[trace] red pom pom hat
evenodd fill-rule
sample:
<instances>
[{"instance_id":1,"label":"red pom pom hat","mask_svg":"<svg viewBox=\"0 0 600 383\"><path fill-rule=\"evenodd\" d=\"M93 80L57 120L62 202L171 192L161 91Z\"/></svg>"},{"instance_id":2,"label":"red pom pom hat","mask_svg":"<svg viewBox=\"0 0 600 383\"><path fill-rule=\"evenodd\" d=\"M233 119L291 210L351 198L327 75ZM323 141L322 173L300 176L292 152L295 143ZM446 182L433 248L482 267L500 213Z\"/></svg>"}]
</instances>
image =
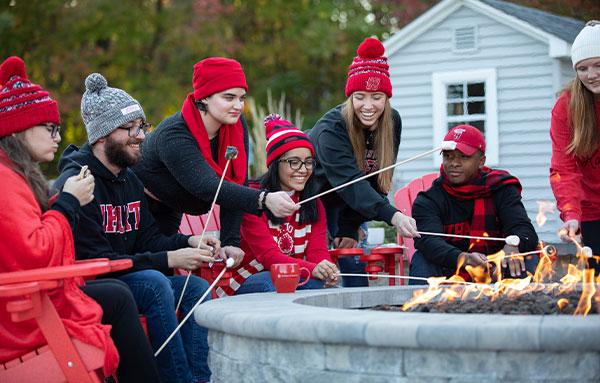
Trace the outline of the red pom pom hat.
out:
<instances>
[{"instance_id":1,"label":"red pom pom hat","mask_svg":"<svg viewBox=\"0 0 600 383\"><path fill-rule=\"evenodd\" d=\"M290 122L282 119L279 114L273 113L264 118L265 126L265 132L267 140L266 150L267 154L267 159L266 163L267 167L277 158L284 153L294 148L303 147L309 148L314 157L314 149L307 135L296 127Z\"/></svg>"},{"instance_id":2,"label":"red pom pom hat","mask_svg":"<svg viewBox=\"0 0 600 383\"><path fill-rule=\"evenodd\" d=\"M41 86L31 83L27 78L24 62L21 58L13 56L5 60L0 67L0 84L2 88L0 91L0 137L4 137L13 133L22 131L42 123L51 123L60 124L60 118L56 102L50 98L48 92L42 90Z\"/></svg>"},{"instance_id":3,"label":"red pom pom hat","mask_svg":"<svg viewBox=\"0 0 600 383\"><path fill-rule=\"evenodd\" d=\"M346 85L346 97L350 96L354 91L382 92L386 94L388 98L392 98L392 89L389 72L389 66L387 63L387 57L383 56L385 52L385 48L379 40L372 38L366 38L359 46L357 50L357 54L349 68L348 78Z\"/></svg>"},{"instance_id":4,"label":"red pom pom hat","mask_svg":"<svg viewBox=\"0 0 600 383\"><path fill-rule=\"evenodd\" d=\"M248 87L246 82L245 75L239 62L235 60L219 57L213 57L202 60L194 66L193 83L194 91L193 96L195 100L201 100L213 94L221 92L225 90L238 87L243 88L247 91Z\"/></svg>"}]
</instances>

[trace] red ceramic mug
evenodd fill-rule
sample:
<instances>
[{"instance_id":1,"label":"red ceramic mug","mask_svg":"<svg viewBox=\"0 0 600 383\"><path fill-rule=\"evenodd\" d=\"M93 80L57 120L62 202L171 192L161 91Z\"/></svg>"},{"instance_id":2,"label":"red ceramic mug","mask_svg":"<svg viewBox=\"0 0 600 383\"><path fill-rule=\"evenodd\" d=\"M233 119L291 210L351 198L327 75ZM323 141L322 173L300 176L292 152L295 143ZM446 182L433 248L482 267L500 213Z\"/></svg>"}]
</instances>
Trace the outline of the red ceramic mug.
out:
<instances>
[{"instance_id":1,"label":"red ceramic mug","mask_svg":"<svg viewBox=\"0 0 600 383\"><path fill-rule=\"evenodd\" d=\"M300 267L297 263L285 263L283 264L273 264L271 267L271 279L277 292L280 293L292 293L296 291L297 286L301 286L307 283L310 278L310 273L308 269L304 267ZM305 281L299 284L301 270L306 270L308 276Z\"/></svg>"}]
</instances>

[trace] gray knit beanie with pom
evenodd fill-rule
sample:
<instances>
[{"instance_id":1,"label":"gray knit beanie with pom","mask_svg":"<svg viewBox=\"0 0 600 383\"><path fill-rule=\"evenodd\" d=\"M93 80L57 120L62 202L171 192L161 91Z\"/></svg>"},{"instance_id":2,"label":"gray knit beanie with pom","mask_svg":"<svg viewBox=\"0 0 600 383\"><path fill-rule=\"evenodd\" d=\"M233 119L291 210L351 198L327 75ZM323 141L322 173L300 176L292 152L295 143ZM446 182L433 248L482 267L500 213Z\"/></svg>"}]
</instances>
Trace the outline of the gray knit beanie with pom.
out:
<instances>
[{"instance_id":1,"label":"gray knit beanie with pom","mask_svg":"<svg viewBox=\"0 0 600 383\"><path fill-rule=\"evenodd\" d=\"M126 92L117 88L108 87L106 79L100 73L93 73L88 76L85 81L86 90L82 97L81 106L81 114L86 127L89 143L94 144L97 140L106 136L113 132L118 127L140 118L145 121L146 119L144 112L140 104Z\"/></svg>"}]
</instances>

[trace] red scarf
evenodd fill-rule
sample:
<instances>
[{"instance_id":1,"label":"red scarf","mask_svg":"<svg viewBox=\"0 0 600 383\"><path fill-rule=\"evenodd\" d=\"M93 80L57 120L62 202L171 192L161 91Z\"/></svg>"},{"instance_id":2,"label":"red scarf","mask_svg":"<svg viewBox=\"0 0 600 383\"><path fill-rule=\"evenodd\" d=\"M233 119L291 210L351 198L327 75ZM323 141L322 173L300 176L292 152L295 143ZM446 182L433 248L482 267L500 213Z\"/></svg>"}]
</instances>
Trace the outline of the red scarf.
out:
<instances>
[{"instance_id":1,"label":"red scarf","mask_svg":"<svg viewBox=\"0 0 600 383\"><path fill-rule=\"evenodd\" d=\"M189 93L182 107L182 115L192 134L196 140L201 151L206 161L220 178L223 174L223 170L227 161L225 155L228 146L234 146L238 151L238 155L230 164L225 175L225 180L241 185L243 185L245 181L247 169L246 156L244 144L244 133L241 121L238 119L237 123L233 125L222 125L219 129L219 142L218 165L213 159L208 135L199 112L194 103L193 93Z\"/></svg>"},{"instance_id":2,"label":"red scarf","mask_svg":"<svg viewBox=\"0 0 600 383\"><path fill-rule=\"evenodd\" d=\"M499 230L498 220L492 198L491 197L494 192L507 185L515 185L520 193L522 188L517 178L502 170L493 170L484 166L479 172L477 177L471 184L458 186L452 185L444 171L442 166L440 170L440 174L443 179L443 187L448 193L460 201L474 199L474 204L473 213L470 224L471 228L469 234L473 236L484 236L484 233L491 237L499 237L501 234ZM498 241L488 241L471 239L470 243L471 245L469 250L486 254L491 252L487 249L491 245L503 247Z\"/></svg>"}]
</instances>

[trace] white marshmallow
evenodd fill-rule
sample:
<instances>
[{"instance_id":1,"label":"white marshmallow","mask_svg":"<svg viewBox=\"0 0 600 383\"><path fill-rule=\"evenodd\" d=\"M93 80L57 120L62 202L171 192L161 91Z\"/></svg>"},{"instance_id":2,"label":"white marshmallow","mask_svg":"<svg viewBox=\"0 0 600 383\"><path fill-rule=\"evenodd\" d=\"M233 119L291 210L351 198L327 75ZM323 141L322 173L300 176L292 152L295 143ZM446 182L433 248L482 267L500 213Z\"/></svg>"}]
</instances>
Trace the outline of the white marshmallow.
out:
<instances>
[{"instance_id":1,"label":"white marshmallow","mask_svg":"<svg viewBox=\"0 0 600 383\"><path fill-rule=\"evenodd\" d=\"M520 242L520 238L518 236L514 235L511 235L505 238L505 242L509 245L516 246L518 246Z\"/></svg>"},{"instance_id":2,"label":"white marshmallow","mask_svg":"<svg viewBox=\"0 0 600 383\"><path fill-rule=\"evenodd\" d=\"M233 258L228 258L226 261L226 267L229 268L230 268L234 265L235 261L234 262Z\"/></svg>"},{"instance_id":3,"label":"white marshmallow","mask_svg":"<svg viewBox=\"0 0 600 383\"><path fill-rule=\"evenodd\" d=\"M455 150L457 145L457 142L453 141L443 141L441 145L441 149L444 150Z\"/></svg>"},{"instance_id":4,"label":"white marshmallow","mask_svg":"<svg viewBox=\"0 0 600 383\"><path fill-rule=\"evenodd\" d=\"M585 257L590 258L593 256L593 253L591 248L587 246L584 246L581 250L581 252Z\"/></svg>"}]
</instances>

